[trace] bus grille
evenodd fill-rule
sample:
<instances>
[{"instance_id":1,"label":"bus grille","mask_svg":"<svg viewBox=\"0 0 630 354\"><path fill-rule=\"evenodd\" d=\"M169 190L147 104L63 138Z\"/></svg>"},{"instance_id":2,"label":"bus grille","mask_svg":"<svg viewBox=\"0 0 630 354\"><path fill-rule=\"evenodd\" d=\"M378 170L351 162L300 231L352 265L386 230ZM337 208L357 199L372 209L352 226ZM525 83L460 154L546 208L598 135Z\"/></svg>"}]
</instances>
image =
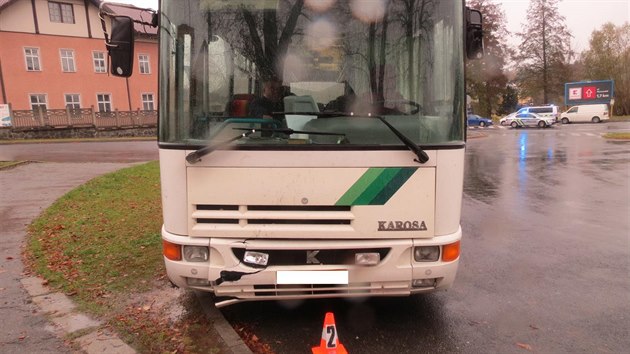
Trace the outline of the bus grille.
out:
<instances>
[{"instance_id":1,"label":"bus grille","mask_svg":"<svg viewBox=\"0 0 630 354\"><path fill-rule=\"evenodd\" d=\"M356 265L355 255L358 253L378 253L381 260L385 259L391 248L362 248L360 249L324 249L318 250L315 259L322 265ZM261 252L269 255L269 262L266 266L304 266L308 265L312 266L314 264L308 264L309 258L306 250L276 250L254 249L246 249L249 251ZM232 252L237 259L242 260L246 250L243 248L233 248Z\"/></svg>"},{"instance_id":2,"label":"bus grille","mask_svg":"<svg viewBox=\"0 0 630 354\"><path fill-rule=\"evenodd\" d=\"M196 224L215 225L230 225L230 224L243 226L250 225L350 225L354 217L349 206L272 206L250 205L217 205L199 204L195 206L192 216Z\"/></svg>"}]
</instances>

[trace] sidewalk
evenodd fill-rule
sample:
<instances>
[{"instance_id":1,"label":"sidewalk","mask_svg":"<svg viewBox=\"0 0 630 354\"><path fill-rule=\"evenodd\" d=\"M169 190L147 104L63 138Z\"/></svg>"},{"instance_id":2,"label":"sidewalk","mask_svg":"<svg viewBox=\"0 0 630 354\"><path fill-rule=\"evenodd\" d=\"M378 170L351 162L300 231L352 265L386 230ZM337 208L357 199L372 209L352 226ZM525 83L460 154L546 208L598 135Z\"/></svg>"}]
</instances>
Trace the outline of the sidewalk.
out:
<instances>
[{"instance_id":1,"label":"sidewalk","mask_svg":"<svg viewBox=\"0 0 630 354\"><path fill-rule=\"evenodd\" d=\"M0 171L0 294L2 301L0 308L0 353L73 353L77 352L98 353L136 353L133 349L120 340L114 333L101 330L99 321L77 312L70 298L61 293L53 293L40 278L25 275L20 251L26 236L26 229L33 219L60 197L75 187L97 176L133 165L129 163L28 163ZM225 320L217 309L211 306L204 306L207 317L211 318L215 328L229 353L252 353ZM74 343L68 343L61 338L72 336Z\"/></svg>"}]
</instances>

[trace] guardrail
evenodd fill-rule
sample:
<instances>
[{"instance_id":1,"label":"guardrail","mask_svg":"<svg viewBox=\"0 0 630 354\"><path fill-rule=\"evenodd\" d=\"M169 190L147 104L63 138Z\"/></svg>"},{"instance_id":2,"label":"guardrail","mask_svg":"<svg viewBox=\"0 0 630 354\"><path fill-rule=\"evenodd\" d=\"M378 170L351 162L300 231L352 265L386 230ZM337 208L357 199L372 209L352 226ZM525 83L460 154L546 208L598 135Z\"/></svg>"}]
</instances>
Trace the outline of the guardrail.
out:
<instances>
[{"instance_id":1,"label":"guardrail","mask_svg":"<svg viewBox=\"0 0 630 354\"><path fill-rule=\"evenodd\" d=\"M11 128L16 129L28 129L86 127L92 127L97 129L118 128L143 127L153 127L157 125L157 111L152 110L120 111L116 110L108 112L97 112L92 108L70 109L72 108L60 109L11 110Z\"/></svg>"}]
</instances>

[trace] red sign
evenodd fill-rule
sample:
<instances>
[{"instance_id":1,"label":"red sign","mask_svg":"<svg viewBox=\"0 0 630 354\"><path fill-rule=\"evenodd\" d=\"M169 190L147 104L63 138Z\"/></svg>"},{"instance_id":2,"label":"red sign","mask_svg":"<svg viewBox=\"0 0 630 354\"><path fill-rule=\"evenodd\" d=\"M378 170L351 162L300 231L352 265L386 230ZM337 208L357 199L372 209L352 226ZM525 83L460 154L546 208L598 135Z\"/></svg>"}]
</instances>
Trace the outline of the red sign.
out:
<instances>
[{"instance_id":1,"label":"red sign","mask_svg":"<svg viewBox=\"0 0 630 354\"><path fill-rule=\"evenodd\" d=\"M582 89L582 99L588 99L586 100L594 99L596 98L597 90L598 89L594 86L584 86Z\"/></svg>"}]
</instances>

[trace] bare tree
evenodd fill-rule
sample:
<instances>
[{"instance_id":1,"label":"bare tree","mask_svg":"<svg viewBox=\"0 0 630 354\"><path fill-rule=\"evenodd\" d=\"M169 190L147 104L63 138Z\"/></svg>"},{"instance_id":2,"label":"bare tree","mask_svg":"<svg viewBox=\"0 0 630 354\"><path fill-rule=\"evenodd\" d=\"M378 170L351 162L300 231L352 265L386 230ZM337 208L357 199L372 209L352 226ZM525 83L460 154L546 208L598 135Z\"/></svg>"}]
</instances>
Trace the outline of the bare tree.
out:
<instances>
[{"instance_id":1,"label":"bare tree","mask_svg":"<svg viewBox=\"0 0 630 354\"><path fill-rule=\"evenodd\" d=\"M513 59L520 64L517 73L517 79L523 93L537 99L542 91L542 103L548 103L551 97L558 98L562 96L565 82L568 81L569 74L567 69L567 65L572 54L570 43L571 36L565 23L565 19L558 11L558 0L531 0L527 13L526 22L523 26L524 31L518 34L522 41Z\"/></svg>"},{"instance_id":2,"label":"bare tree","mask_svg":"<svg viewBox=\"0 0 630 354\"><path fill-rule=\"evenodd\" d=\"M508 34L505 24L505 14L499 5L490 0L471 0L466 3L471 8L481 11L483 18L484 40L484 56L479 60L472 60L466 62L467 76L467 87L469 95L479 100L479 113L486 116L490 116L498 111L501 98L506 92L508 80L505 73L506 60L511 54L506 42Z\"/></svg>"},{"instance_id":3,"label":"bare tree","mask_svg":"<svg viewBox=\"0 0 630 354\"><path fill-rule=\"evenodd\" d=\"M249 31L249 38L254 47L247 51L251 54L251 58L258 68L264 80L273 77L282 78L283 72L280 66L275 64L286 55L292 36L295 34L296 26L304 4L304 0L298 0L291 7L282 28L279 17L275 8L266 9L262 11L262 19L259 18L246 8L242 8L242 15ZM262 20L262 27L259 25Z\"/></svg>"},{"instance_id":4,"label":"bare tree","mask_svg":"<svg viewBox=\"0 0 630 354\"><path fill-rule=\"evenodd\" d=\"M414 77L415 67L414 63L415 61L414 55L421 53L419 48L414 48L414 33L421 37L425 36L432 26L432 22L429 16L434 5L434 0L397 0L403 4L398 8L401 10L396 13L395 17L401 24L404 29L407 54L407 65L408 63L407 74L410 77ZM415 97L415 84L412 80L408 80L408 93L410 97Z\"/></svg>"},{"instance_id":5,"label":"bare tree","mask_svg":"<svg viewBox=\"0 0 630 354\"><path fill-rule=\"evenodd\" d=\"M581 54L586 77L583 79L596 80L603 80L607 79L614 80L615 90L615 102L614 109L616 115L625 115L630 114L630 68L630 24L626 23L618 27L611 23L607 23L602 26L600 30L596 30L592 33L590 41L590 49Z\"/></svg>"}]
</instances>

